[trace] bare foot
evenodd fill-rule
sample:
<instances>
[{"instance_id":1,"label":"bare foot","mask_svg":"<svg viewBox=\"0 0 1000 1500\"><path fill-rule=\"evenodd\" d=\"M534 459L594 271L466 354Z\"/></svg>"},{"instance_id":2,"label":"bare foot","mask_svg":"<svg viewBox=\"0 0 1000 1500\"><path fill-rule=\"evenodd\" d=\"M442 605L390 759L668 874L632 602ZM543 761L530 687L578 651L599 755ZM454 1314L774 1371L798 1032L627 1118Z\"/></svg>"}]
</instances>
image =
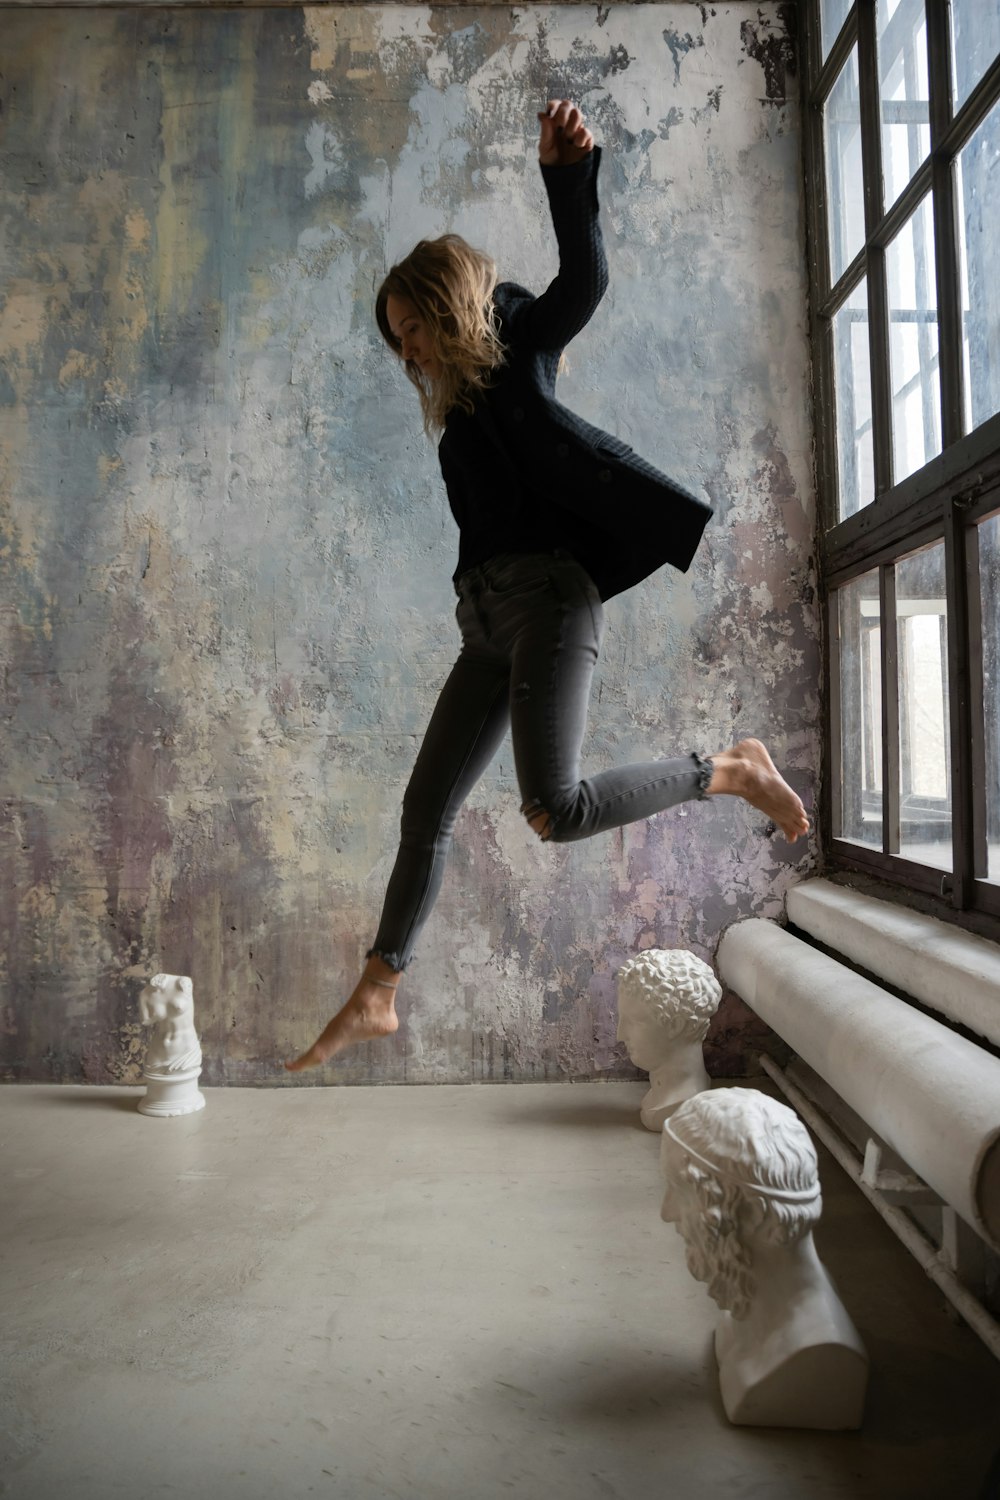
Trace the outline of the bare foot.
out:
<instances>
[{"instance_id":1,"label":"bare foot","mask_svg":"<svg viewBox=\"0 0 1000 1500\"><path fill-rule=\"evenodd\" d=\"M726 794L739 796L764 813L779 827L788 842L794 842L808 832L809 822L801 800L778 772L763 744L755 739L745 739L729 750L710 757L714 773L706 790L711 795Z\"/></svg>"},{"instance_id":2,"label":"bare foot","mask_svg":"<svg viewBox=\"0 0 1000 1500\"><path fill-rule=\"evenodd\" d=\"M395 987L399 976L382 984L375 982L370 963L348 1001L331 1020L314 1044L295 1061L286 1061L284 1065L288 1071L299 1071L323 1064L351 1045L394 1034L400 1025L395 1010ZM393 973L387 966L379 965L387 975Z\"/></svg>"}]
</instances>

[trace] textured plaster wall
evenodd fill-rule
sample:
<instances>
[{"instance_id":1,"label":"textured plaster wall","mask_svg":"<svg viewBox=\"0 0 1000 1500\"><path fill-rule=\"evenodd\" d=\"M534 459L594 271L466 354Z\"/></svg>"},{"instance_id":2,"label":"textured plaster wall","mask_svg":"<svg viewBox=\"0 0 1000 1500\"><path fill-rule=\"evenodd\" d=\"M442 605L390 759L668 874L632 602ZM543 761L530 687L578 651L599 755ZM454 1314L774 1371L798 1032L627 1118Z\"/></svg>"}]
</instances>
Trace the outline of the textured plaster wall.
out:
<instances>
[{"instance_id":1,"label":"textured plaster wall","mask_svg":"<svg viewBox=\"0 0 1000 1500\"><path fill-rule=\"evenodd\" d=\"M589 328L572 347L562 399L713 499L718 513L689 575L663 574L610 605L606 653L595 684L588 763L765 737L810 801L818 762L818 671L799 131L789 5L638 6L6 13L0 45L0 216L4 280L0 310L0 665L3 669L0 897L4 1077L135 1081L143 1043L136 1012L137 977L162 968L194 976L208 1082L289 1082L276 1061L309 1041L349 989L371 935L394 850L400 798L424 724L456 648L451 584L457 539L413 394L372 328L372 295L386 267L421 235L455 230L492 250L504 274L541 290L557 264L534 154L535 110L551 94L580 99L606 152L601 184L612 287ZM770 838L764 820L729 800L694 805L581 846L542 846L522 819L508 748L464 811L443 895L406 986L400 1037L341 1060L341 1081L440 1081L598 1076L632 1071L615 1044L614 969L642 945L686 946L709 958L725 925L741 915L775 915L810 858ZM738 1067L744 1021L729 1015L713 1055L722 1069Z\"/></svg>"}]
</instances>

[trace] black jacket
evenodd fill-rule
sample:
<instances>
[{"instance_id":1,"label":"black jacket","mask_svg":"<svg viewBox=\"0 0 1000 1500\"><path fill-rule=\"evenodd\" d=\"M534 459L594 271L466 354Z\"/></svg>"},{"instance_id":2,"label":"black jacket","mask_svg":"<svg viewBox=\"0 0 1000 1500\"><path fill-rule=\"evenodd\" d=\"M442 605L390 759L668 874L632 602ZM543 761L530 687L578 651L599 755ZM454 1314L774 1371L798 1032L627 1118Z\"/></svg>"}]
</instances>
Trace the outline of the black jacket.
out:
<instances>
[{"instance_id":1,"label":"black jacket","mask_svg":"<svg viewBox=\"0 0 1000 1500\"><path fill-rule=\"evenodd\" d=\"M623 442L582 420L554 399L556 373L562 349L588 321L607 288L608 274L598 216L597 178L601 149L596 148L574 166L542 167L559 249L559 273L540 297L513 283L501 283L494 292L501 336L509 355L490 388L477 402L474 420L483 440L522 490L543 496L568 512L567 543L585 562L604 600L626 589L667 563L686 572L712 511L709 506L647 463ZM442 468L449 491L463 483L460 456L449 455L443 439ZM583 537L584 546L573 549L569 538Z\"/></svg>"}]
</instances>

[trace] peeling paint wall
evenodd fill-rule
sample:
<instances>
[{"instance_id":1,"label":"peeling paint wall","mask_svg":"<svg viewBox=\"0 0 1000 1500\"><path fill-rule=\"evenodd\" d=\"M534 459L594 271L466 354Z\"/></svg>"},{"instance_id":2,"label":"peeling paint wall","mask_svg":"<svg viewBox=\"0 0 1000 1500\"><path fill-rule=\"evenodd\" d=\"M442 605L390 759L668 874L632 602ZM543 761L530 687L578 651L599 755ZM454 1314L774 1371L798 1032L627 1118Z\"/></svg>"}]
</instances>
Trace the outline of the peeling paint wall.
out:
<instances>
[{"instance_id":1,"label":"peeling paint wall","mask_svg":"<svg viewBox=\"0 0 1000 1500\"><path fill-rule=\"evenodd\" d=\"M557 265L535 158L535 111L549 95L578 98L605 148L601 188L612 288L571 351L561 399L712 499L718 512L691 573L661 575L612 603L586 753L590 765L764 737L811 804L820 753L805 275L792 6L771 4L6 13L0 53L0 356L0 659L5 685L0 744L0 1024L5 1078L135 1081L144 1041L137 1019L138 977L161 968L193 975L208 1083L288 1083L279 1060L309 1042L349 991L373 932L391 862L403 788L425 723L456 649L451 586L457 539L415 399L372 326L372 295L386 268L421 236L455 230L492 251L504 275L541 290ZM630 1075L615 1038L614 969L643 945L685 946L710 959L724 925L750 913L773 916L810 859L769 838L763 819L728 799L690 806L581 845L541 845L522 818L508 747L463 812L441 900L402 993L400 1037L340 1060L337 1081L450 1081ZM722 1065L738 1067L743 1023L727 1010Z\"/></svg>"}]
</instances>

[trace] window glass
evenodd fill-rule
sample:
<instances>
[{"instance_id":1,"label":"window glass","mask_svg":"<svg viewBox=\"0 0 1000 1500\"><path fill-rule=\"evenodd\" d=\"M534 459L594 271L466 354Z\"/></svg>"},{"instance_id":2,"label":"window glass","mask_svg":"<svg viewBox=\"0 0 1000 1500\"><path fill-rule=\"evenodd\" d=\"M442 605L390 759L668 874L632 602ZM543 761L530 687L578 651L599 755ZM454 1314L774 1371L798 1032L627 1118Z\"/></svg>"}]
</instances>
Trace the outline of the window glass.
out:
<instances>
[{"instance_id":1,"label":"window glass","mask_svg":"<svg viewBox=\"0 0 1000 1500\"><path fill-rule=\"evenodd\" d=\"M822 52L825 60L844 23L851 7L852 0L821 0Z\"/></svg>"},{"instance_id":2,"label":"window glass","mask_svg":"<svg viewBox=\"0 0 1000 1500\"><path fill-rule=\"evenodd\" d=\"M949 718L947 660L947 624L944 543L938 543L895 563L899 722L900 854L919 862L952 869Z\"/></svg>"},{"instance_id":3,"label":"window glass","mask_svg":"<svg viewBox=\"0 0 1000 1500\"><path fill-rule=\"evenodd\" d=\"M832 280L834 284L862 248L865 238L857 46L841 71L824 108L824 124L828 188L830 251Z\"/></svg>"},{"instance_id":4,"label":"window glass","mask_svg":"<svg viewBox=\"0 0 1000 1500\"><path fill-rule=\"evenodd\" d=\"M882 806L882 735L881 624L878 570L873 570L836 591L840 663L840 751L839 808L834 834L844 839L881 850L883 843Z\"/></svg>"},{"instance_id":5,"label":"window glass","mask_svg":"<svg viewBox=\"0 0 1000 1500\"><path fill-rule=\"evenodd\" d=\"M867 281L863 280L833 318L834 356L836 399L839 519L843 519L870 503L874 497L874 479Z\"/></svg>"},{"instance_id":6,"label":"window glass","mask_svg":"<svg viewBox=\"0 0 1000 1500\"><path fill-rule=\"evenodd\" d=\"M927 35L924 0L878 0L877 25L884 195L885 208L890 207L929 153L930 143Z\"/></svg>"},{"instance_id":7,"label":"window glass","mask_svg":"<svg viewBox=\"0 0 1000 1500\"><path fill-rule=\"evenodd\" d=\"M980 592L982 635L985 743L985 801L988 854L988 880L1000 884L1000 515L995 515L979 525Z\"/></svg>"},{"instance_id":8,"label":"window glass","mask_svg":"<svg viewBox=\"0 0 1000 1500\"><path fill-rule=\"evenodd\" d=\"M995 0L950 0L949 10L951 19L953 70L952 84L954 108L956 112L972 92L1000 50L1000 9Z\"/></svg>"},{"instance_id":9,"label":"window glass","mask_svg":"<svg viewBox=\"0 0 1000 1500\"><path fill-rule=\"evenodd\" d=\"M938 343L933 225L931 199L927 196L886 250L886 264L889 303L893 436L894 482L899 482L941 451Z\"/></svg>"},{"instance_id":10,"label":"window glass","mask_svg":"<svg viewBox=\"0 0 1000 1500\"><path fill-rule=\"evenodd\" d=\"M1000 104L992 110L957 158L957 193L959 222L966 431L972 430L1000 410L1000 213Z\"/></svg>"}]
</instances>

